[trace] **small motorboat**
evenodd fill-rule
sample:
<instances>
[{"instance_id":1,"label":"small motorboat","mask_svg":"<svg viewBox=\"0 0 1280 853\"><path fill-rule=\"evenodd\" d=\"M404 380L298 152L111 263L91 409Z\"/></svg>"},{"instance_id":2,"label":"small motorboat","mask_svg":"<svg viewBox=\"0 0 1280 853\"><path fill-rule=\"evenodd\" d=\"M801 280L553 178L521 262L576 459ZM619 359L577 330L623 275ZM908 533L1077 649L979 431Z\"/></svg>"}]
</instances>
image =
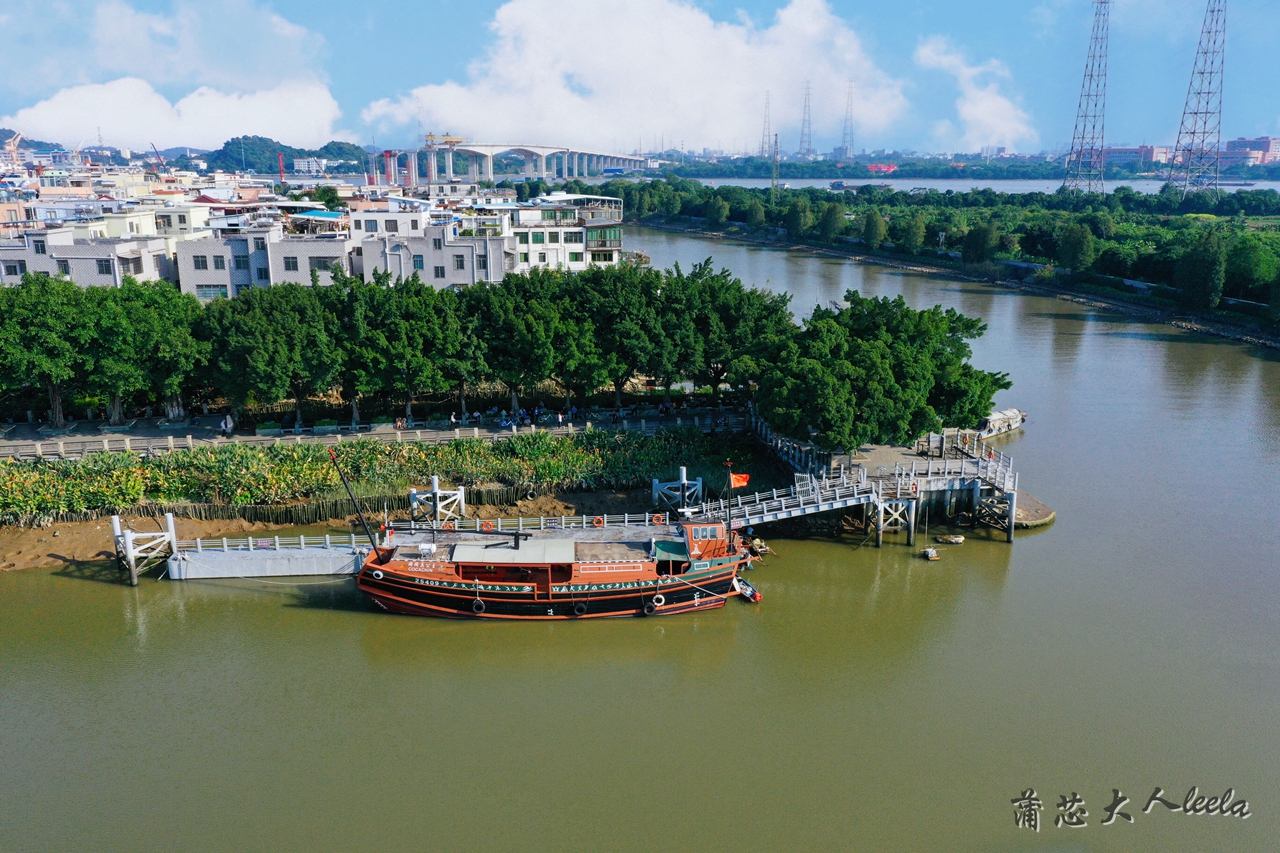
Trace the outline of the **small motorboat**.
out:
<instances>
[{"instance_id":1,"label":"small motorboat","mask_svg":"<svg viewBox=\"0 0 1280 853\"><path fill-rule=\"evenodd\" d=\"M764 556L772 553L770 548L762 539L755 537L750 540L748 548L751 553L756 556Z\"/></svg>"},{"instance_id":2,"label":"small motorboat","mask_svg":"<svg viewBox=\"0 0 1280 853\"><path fill-rule=\"evenodd\" d=\"M933 548L926 548L921 551L921 556L928 561L939 561L940 557L937 549Z\"/></svg>"},{"instance_id":3,"label":"small motorboat","mask_svg":"<svg viewBox=\"0 0 1280 853\"><path fill-rule=\"evenodd\" d=\"M735 582L738 593L744 598L754 603L759 603L762 599L762 594L750 583L741 577L736 577Z\"/></svg>"},{"instance_id":4,"label":"small motorboat","mask_svg":"<svg viewBox=\"0 0 1280 853\"><path fill-rule=\"evenodd\" d=\"M951 535L939 535L935 537L935 541L940 544L959 545L963 544L966 538L962 535L956 534Z\"/></svg>"}]
</instances>

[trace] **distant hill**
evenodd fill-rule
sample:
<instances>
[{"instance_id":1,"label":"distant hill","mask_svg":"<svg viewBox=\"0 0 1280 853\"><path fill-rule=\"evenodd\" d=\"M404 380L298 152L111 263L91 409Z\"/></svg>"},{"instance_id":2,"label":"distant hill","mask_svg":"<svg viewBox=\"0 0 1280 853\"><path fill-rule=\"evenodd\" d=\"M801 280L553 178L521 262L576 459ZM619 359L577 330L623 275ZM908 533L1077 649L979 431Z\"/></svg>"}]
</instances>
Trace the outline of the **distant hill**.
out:
<instances>
[{"instance_id":1,"label":"distant hill","mask_svg":"<svg viewBox=\"0 0 1280 853\"><path fill-rule=\"evenodd\" d=\"M25 149L42 150L51 150L64 149L64 146L59 143L49 142L24 138L20 143L20 147ZM0 144L6 142L15 135L15 131L4 128L0 128Z\"/></svg>"},{"instance_id":2,"label":"distant hill","mask_svg":"<svg viewBox=\"0 0 1280 853\"><path fill-rule=\"evenodd\" d=\"M278 153L284 155L286 169L292 169L293 160L304 158L321 158L333 161L348 161L330 167L333 172L362 172L367 161L367 154L358 146L347 142L332 141L318 149L311 150L291 147L271 139L258 136L247 136L230 139L219 149L208 152L201 157L207 163L210 170L219 169L227 171L251 170L256 173L271 174L278 172Z\"/></svg>"},{"instance_id":3,"label":"distant hill","mask_svg":"<svg viewBox=\"0 0 1280 853\"><path fill-rule=\"evenodd\" d=\"M204 149L190 146L176 146L170 148L160 149L160 154L167 160L176 159L187 156L198 157L208 152L208 149ZM149 150L143 153L150 153Z\"/></svg>"}]
</instances>

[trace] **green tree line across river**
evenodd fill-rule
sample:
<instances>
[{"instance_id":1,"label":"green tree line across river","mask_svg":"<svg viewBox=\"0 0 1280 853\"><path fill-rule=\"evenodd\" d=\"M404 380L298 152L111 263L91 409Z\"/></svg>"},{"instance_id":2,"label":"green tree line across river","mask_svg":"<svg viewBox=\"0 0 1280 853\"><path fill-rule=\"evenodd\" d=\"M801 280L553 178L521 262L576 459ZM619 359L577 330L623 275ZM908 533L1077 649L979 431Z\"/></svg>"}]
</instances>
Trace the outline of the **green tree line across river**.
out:
<instances>
[{"instance_id":1,"label":"green tree line across river","mask_svg":"<svg viewBox=\"0 0 1280 853\"><path fill-rule=\"evenodd\" d=\"M853 237L872 249L912 256L937 256L937 251L959 252L967 264L1010 259L1050 265L1079 277L1094 275L1137 280L1171 288L1170 296L1198 309L1215 310L1223 297L1270 305L1269 320L1280 323L1280 194L1273 190L1244 190L1218 195L1201 191L1184 196L1170 186L1157 194L1143 194L1122 185L1108 194L1059 193L1003 193L988 188L963 192L928 190L899 191L869 184L836 193L823 188L778 190L726 186L712 187L686 178L643 181L612 180L596 186L571 181L563 188L576 192L595 192L622 198L627 217L640 221L653 216L698 217L713 228L734 225L751 229L782 229L790 239L829 242Z\"/></svg>"},{"instance_id":2,"label":"green tree line across river","mask_svg":"<svg viewBox=\"0 0 1280 853\"><path fill-rule=\"evenodd\" d=\"M253 289L203 305L167 283L126 281L119 288L81 287L66 279L31 273L17 286L0 289L0 393L46 395L54 426L62 425L66 400L96 396L117 424L142 406L160 403L173 420L195 399L238 408L294 401L300 418L304 399L337 394L359 421L361 400L402 400L407 413L415 398L454 399L465 413L468 391L487 383L507 388L513 413L523 391L553 381L564 395L565 408L607 388L621 407L623 389L642 376L664 390L678 384L754 395L760 414L786 433L833 448L888 441L903 442L943 425L969 427L990 411L995 391L1010 386L1006 375L974 369L968 341L984 333L984 323L938 307L916 312L899 299L866 299L850 291L848 308L818 311L796 325L787 296L749 287L708 261L687 272L628 265L571 273L545 269L459 290L436 290L415 277L397 281L382 273L368 283L335 270L332 286L289 284Z\"/></svg>"}]
</instances>

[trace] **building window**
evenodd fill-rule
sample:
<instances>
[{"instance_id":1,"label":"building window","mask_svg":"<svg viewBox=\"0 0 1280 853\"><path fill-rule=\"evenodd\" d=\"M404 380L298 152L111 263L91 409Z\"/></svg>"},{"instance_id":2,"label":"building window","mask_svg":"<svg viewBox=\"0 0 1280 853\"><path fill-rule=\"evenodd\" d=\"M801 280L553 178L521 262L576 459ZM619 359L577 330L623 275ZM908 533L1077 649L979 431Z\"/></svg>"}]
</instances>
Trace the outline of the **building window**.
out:
<instances>
[{"instance_id":1,"label":"building window","mask_svg":"<svg viewBox=\"0 0 1280 853\"><path fill-rule=\"evenodd\" d=\"M538 263L546 263L547 259L547 254L544 252L540 252L538 255Z\"/></svg>"},{"instance_id":2,"label":"building window","mask_svg":"<svg viewBox=\"0 0 1280 853\"><path fill-rule=\"evenodd\" d=\"M583 252L569 252L569 260L571 263L576 262L582 262L583 258Z\"/></svg>"},{"instance_id":3,"label":"building window","mask_svg":"<svg viewBox=\"0 0 1280 853\"><path fill-rule=\"evenodd\" d=\"M522 232L517 234L517 242L520 244L529 244L529 236L527 232Z\"/></svg>"},{"instance_id":4,"label":"building window","mask_svg":"<svg viewBox=\"0 0 1280 853\"><path fill-rule=\"evenodd\" d=\"M246 255L236 255L234 258L234 269L239 270L249 270L249 257Z\"/></svg>"},{"instance_id":5,"label":"building window","mask_svg":"<svg viewBox=\"0 0 1280 853\"><path fill-rule=\"evenodd\" d=\"M199 300L206 301L216 298L226 298L228 294L227 285L196 285L196 294Z\"/></svg>"},{"instance_id":6,"label":"building window","mask_svg":"<svg viewBox=\"0 0 1280 853\"><path fill-rule=\"evenodd\" d=\"M545 234L542 232L533 232L532 237L532 242L535 244L541 244L545 243Z\"/></svg>"},{"instance_id":7,"label":"building window","mask_svg":"<svg viewBox=\"0 0 1280 853\"><path fill-rule=\"evenodd\" d=\"M96 261L97 265L97 270L100 275L112 275L112 261L109 259L99 259Z\"/></svg>"},{"instance_id":8,"label":"building window","mask_svg":"<svg viewBox=\"0 0 1280 853\"><path fill-rule=\"evenodd\" d=\"M363 230L363 224L361 220L355 219L353 223L354 230Z\"/></svg>"},{"instance_id":9,"label":"building window","mask_svg":"<svg viewBox=\"0 0 1280 853\"><path fill-rule=\"evenodd\" d=\"M284 259L284 267L285 271L292 271L296 272L298 269L298 261L297 257L286 256Z\"/></svg>"},{"instance_id":10,"label":"building window","mask_svg":"<svg viewBox=\"0 0 1280 853\"><path fill-rule=\"evenodd\" d=\"M481 255L476 257L476 268L479 270L487 270L487 256Z\"/></svg>"},{"instance_id":11,"label":"building window","mask_svg":"<svg viewBox=\"0 0 1280 853\"><path fill-rule=\"evenodd\" d=\"M547 238L547 242L553 244L558 244L560 241L560 232L548 232Z\"/></svg>"},{"instance_id":12,"label":"building window","mask_svg":"<svg viewBox=\"0 0 1280 853\"><path fill-rule=\"evenodd\" d=\"M432 244L433 250L440 251L443 247L443 242L442 238L432 238Z\"/></svg>"},{"instance_id":13,"label":"building window","mask_svg":"<svg viewBox=\"0 0 1280 853\"><path fill-rule=\"evenodd\" d=\"M193 266L195 270L208 270L208 260L207 256L201 255L192 255Z\"/></svg>"},{"instance_id":14,"label":"building window","mask_svg":"<svg viewBox=\"0 0 1280 853\"><path fill-rule=\"evenodd\" d=\"M260 281L269 281L270 277L268 268L264 267L259 267L257 270L257 279Z\"/></svg>"},{"instance_id":15,"label":"building window","mask_svg":"<svg viewBox=\"0 0 1280 853\"><path fill-rule=\"evenodd\" d=\"M444 279L446 276L446 270L444 266L433 266L433 277L437 279Z\"/></svg>"},{"instance_id":16,"label":"building window","mask_svg":"<svg viewBox=\"0 0 1280 853\"><path fill-rule=\"evenodd\" d=\"M226 270L226 261L225 256L213 256L213 268L216 270Z\"/></svg>"},{"instance_id":17,"label":"building window","mask_svg":"<svg viewBox=\"0 0 1280 853\"><path fill-rule=\"evenodd\" d=\"M377 220L365 220L365 230L369 232L377 232Z\"/></svg>"},{"instance_id":18,"label":"building window","mask_svg":"<svg viewBox=\"0 0 1280 853\"><path fill-rule=\"evenodd\" d=\"M519 263L529 263L529 253L525 252L523 253L519 253Z\"/></svg>"},{"instance_id":19,"label":"building window","mask_svg":"<svg viewBox=\"0 0 1280 853\"><path fill-rule=\"evenodd\" d=\"M332 267L339 262L339 257L311 257L309 260L309 269L318 272L326 272L331 271Z\"/></svg>"},{"instance_id":20,"label":"building window","mask_svg":"<svg viewBox=\"0 0 1280 853\"><path fill-rule=\"evenodd\" d=\"M131 258L133 259L125 258L121 259L124 273L132 273L135 275L141 274L143 270L143 261L141 257Z\"/></svg>"},{"instance_id":21,"label":"building window","mask_svg":"<svg viewBox=\"0 0 1280 853\"><path fill-rule=\"evenodd\" d=\"M419 221L415 219L410 221L410 231L417 231L419 227Z\"/></svg>"},{"instance_id":22,"label":"building window","mask_svg":"<svg viewBox=\"0 0 1280 853\"><path fill-rule=\"evenodd\" d=\"M22 261L5 263L4 270L6 276L18 276L25 273L25 262Z\"/></svg>"},{"instance_id":23,"label":"building window","mask_svg":"<svg viewBox=\"0 0 1280 853\"><path fill-rule=\"evenodd\" d=\"M266 243L265 238L258 237L254 239L254 251L265 251L266 247Z\"/></svg>"},{"instance_id":24,"label":"building window","mask_svg":"<svg viewBox=\"0 0 1280 853\"><path fill-rule=\"evenodd\" d=\"M178 223L181 225L186 224L187 220L186 215L178 214Z\"/></svg>"},{"instance_id":25,"label":"building window","mask_svg":"<svg viewBox=\"0 0 1280 853\"><path fill-rule=\"evenodd\" d=\"M172 227L172 215L156 215L157 227L168 229Z\"/></svg>"},{"instance_id":26,"label":"building window","mask_svg":"<svg viewBox=\"0 0 1280 853\"><path fill-rule=\"evenodd\" d=\"M552 221L556 219L556 210L543 210L541 213L541 218L544 220L552 220Z\"/></svg>"},{"instance_id":27,"label":"building window","mask_svg":"<svg viewBox=\"0 0 1280 853\"><path fill-rule=\"evenodd\" d=\"M465 270L465 255L457 254L453 256L455 270Z\"/></svg>"},{"instance_id":28,"label":"building window","mask_svg":"<svg viewBox=\"0 0 1280 853\"><path fill-rule=\"evenodd\" d=\"M392 219L385 220L385 231L392 233L398 233L398 220Z\"/></svg>"},{"instance_id":29,"label":"building window","mask_svg":"<svg viewBox=\"0 0 1280 853\"><path fill-rule=\"evenodd\" d=\"M416 254L412 256L412 268L415 270L424 270L424 256Z\"/></svg>"},{"instance_id":30,"label":"building window","mask_svg":"<svg viewBox=\"0 0 1280 853\"><path fill-rule=\"evenodd\" d=\"M42 240L34 240L32 244L33 248L35 254L42 255L46 254L46 243Z\"/></svg>"},{"instance_id":31,"label":"building window","mask_svg":"<svg viewBox=\"0 0 1280 853\"><path fill-rule=\"evenodd\" d=\"M611 263L613 260L613 252L591 252L591 258L593 263Z\"/></svg>"},{"instance_id":32,"label":"building window","mask_svg":"<svg viewBox=\"0 0 1280 853\"><path fill-rule=\"evenodd\" d=\"M64 260L56 260L58 274L66 276L70 276L70 266L68 261Z\"/></svg>"},{"instance_id":33,"label":"building window","mask_svg":"<svg viewBox=\"0 0 1280 853\"><path fill-rule=\"evenodd\" d=\"M584 243L584 232L564 232L564 243Z\"/></svg>"}]
</instances>

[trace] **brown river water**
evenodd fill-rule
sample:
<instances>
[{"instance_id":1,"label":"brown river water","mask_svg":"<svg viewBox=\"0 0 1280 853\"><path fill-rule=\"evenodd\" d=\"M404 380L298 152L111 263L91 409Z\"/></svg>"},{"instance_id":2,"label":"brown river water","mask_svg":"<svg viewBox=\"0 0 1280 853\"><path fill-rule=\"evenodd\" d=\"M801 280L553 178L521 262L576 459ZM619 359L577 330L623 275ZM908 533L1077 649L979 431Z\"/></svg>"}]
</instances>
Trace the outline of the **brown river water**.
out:
<instances>
[{"instance_id":1,"label":"brown river water","mask_svg":"<svg viewBox=\"0 0 1280 853\"><path fill-rule=\"evenodd\" d=\"M1016 544L972 540L928 564L891 536L880 551L854 540L774 540L778 554L750 573L765 601L684 617L510 625L393 617L374 612L346 582L299 586L251 581L178 583L145 578L135 590L73 569L0 574L0 851L508 850L1275 851L1280 817L1280 354L1133 320L1110 312L976 284L638 229L627 238L663 266L713 257L750 283L792 291L798 313L854 288L985 317L991 331L974 345L978 366L1010 371L1015 386L997 401L1032 413L1027 429L1007 440L1025 489L1059 512L1052 528L1018 533ZM1143 808L1156 786L1177 806L1193 784L1207 797L1231 789L1248 801L1249 819ZM1032 787L1043 802L1039 833L1015 826L1013 800ZM1086 827L1055 827L1060 796L1082 796ZM1116 788L1129 800L1111 825L1101 825Z\"/></svg>"}]
</instances>

